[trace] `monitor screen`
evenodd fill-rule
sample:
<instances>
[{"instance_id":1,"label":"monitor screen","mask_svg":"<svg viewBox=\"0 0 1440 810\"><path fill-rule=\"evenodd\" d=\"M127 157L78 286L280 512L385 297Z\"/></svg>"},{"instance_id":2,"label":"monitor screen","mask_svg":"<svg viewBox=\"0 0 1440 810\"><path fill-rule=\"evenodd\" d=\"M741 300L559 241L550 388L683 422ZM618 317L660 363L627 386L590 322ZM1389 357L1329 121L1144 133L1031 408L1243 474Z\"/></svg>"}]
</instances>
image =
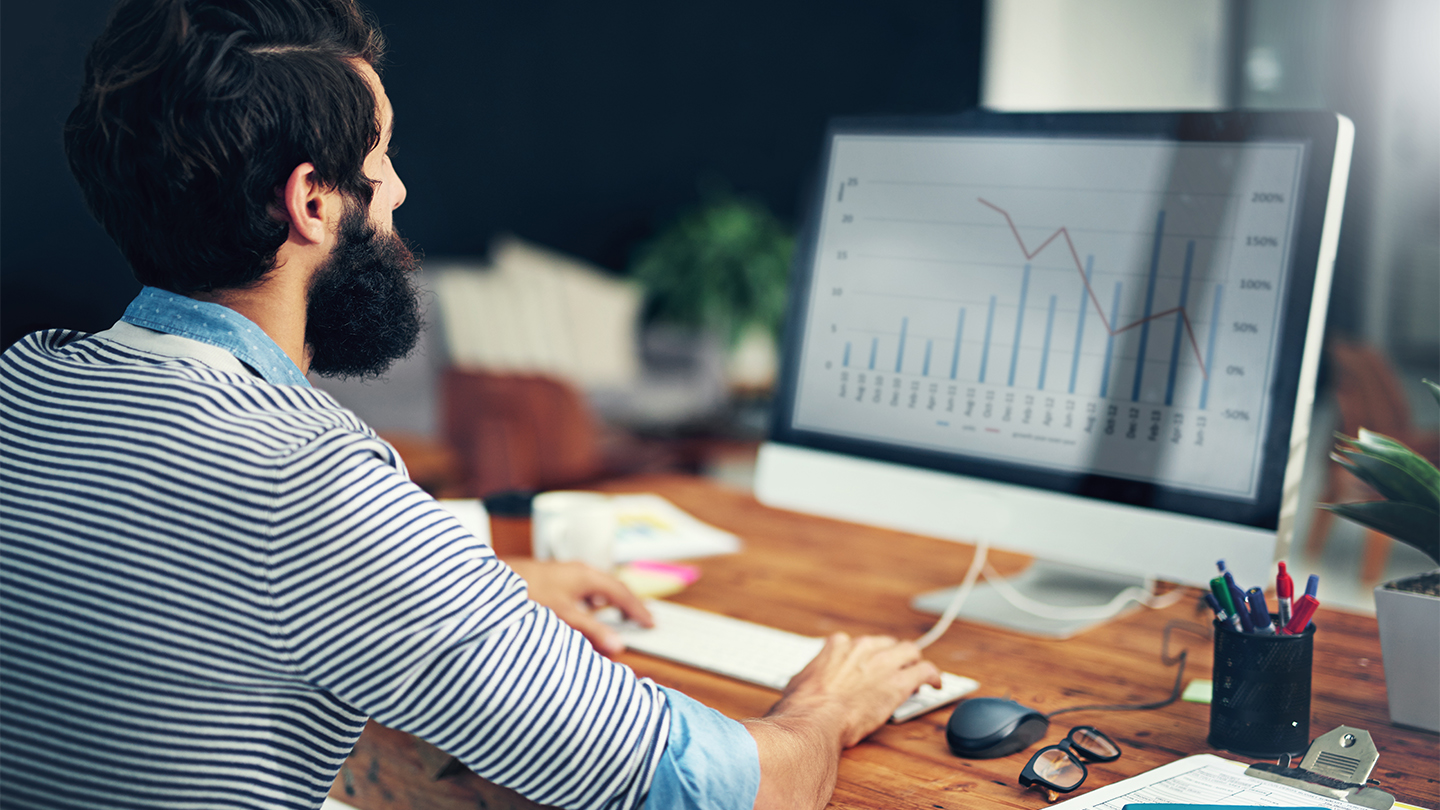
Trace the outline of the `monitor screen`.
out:
<instances>
[{"instance_id":1,"label":"monitor screen","mask_svg":"<svg viewBox=\"0 0 1440 810\"><path fill-rule=\"evenodd\" d=\"M1011 115L979 113L942 121L841 121L832 125L807 232L798 259L771 442L1085 499L1277 532L1293 443L1308 418L1335 235L1326 225L1338 230L1337 151L1348 161L1347 121L1324 114L1131 114Z\"/></svg>"}]
</instances>

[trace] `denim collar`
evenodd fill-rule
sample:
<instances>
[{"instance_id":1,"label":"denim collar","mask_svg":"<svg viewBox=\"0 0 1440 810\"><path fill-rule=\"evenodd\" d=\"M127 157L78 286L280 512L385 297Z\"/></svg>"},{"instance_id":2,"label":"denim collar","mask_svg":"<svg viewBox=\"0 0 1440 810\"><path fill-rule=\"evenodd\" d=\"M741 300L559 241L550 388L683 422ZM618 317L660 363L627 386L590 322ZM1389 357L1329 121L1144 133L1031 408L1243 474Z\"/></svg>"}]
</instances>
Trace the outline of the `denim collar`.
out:
<instances>
[{"instance_id":1,"label":"denim collar","mask_svg":"<svg viewBox=\"0 0 1440 810\"><path fill-rule=\"evenodd\" d=\"M121 320L140 327L196 340L228 351L271 384L309 386L309 382L294 363L262 329L238 312L221 305L200 301L153 287L145 287L129 305Z\"/></svg>"}]
</instances>

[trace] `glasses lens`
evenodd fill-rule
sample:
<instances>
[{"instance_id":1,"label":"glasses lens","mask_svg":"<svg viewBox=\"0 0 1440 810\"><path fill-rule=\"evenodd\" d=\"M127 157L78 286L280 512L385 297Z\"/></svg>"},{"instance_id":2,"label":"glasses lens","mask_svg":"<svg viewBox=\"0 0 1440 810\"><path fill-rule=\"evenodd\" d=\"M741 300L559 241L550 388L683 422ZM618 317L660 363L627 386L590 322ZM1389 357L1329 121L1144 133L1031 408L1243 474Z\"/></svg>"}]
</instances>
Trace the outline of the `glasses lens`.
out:
<instances>
[{"instance_id":1,"label":"glasses lens","mask_svg":"<svg viewBox=\"0 0 1440 810\"><path fill-rule=\"evenodd\" d=\"M1088 727L1075 728L1071 733L1070 738L1075 746L1090 756L1098 758L1117 758L1120 752L1117 745L1099 731Z\"/></svg>"},{"instance_id":2,"label":"glasses lens","mask_svg":"<svg viewBox=\"0 0 1440 810\"><path fill-rule=\"evenodd\" d=\"M1059 790L1064 791L1073 790L1085 779L1085 770L1068 752L1058 749L1052 749L1038 753L1032 765L1032 769L1037 776Z\"/></svg>"}]
</instances>

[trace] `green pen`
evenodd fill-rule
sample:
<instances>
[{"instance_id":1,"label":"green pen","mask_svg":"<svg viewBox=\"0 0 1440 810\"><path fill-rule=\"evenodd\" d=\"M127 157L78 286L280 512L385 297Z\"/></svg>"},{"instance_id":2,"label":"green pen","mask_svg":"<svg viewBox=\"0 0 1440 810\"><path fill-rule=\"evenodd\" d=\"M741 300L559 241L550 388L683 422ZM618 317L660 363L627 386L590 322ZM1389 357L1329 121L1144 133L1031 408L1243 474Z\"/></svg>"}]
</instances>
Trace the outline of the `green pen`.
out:
<instances>
[{"instance_id":1,"label":"green pen","mask_svg":"<svg viewBox=\"0 0 1440 810\"><path fill-rule=\"evenodd\" d=\"M1223 577L1217 577L1210 580L1210 587L1212 592L1228 615L1235 616L1235 607L1227 584Z\"/></svg>"}]
</instances>

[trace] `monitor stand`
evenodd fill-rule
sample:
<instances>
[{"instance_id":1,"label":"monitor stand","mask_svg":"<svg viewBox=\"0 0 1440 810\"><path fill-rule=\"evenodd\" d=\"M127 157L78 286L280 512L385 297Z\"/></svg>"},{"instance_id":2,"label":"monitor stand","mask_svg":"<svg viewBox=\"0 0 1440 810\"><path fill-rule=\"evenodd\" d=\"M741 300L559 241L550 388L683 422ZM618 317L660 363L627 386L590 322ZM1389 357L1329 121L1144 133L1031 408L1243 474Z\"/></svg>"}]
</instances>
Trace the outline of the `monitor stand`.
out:
<instances>
[{"instance_id":1,"label":"monitor stand","mask_svg":"<svg viewBox=\"0 0 1440 810\"><path fill-rule=\"evenodd\" d=\"M1057 608L1096 608L1109 604L1121 591L1131 587L1145 587L1145 580L1137 576L1127 576L1035 559L1024 571L1005 579L1011 586L1032 600ZM1060 619L1037 616L1016 607L982 577L975 584L956 618L986 624L1045 638L1066 639L1136 610L1140 605L1131 600L1109 616L1077 619ZM917 611L940 615L949 604L956 588L952 587L916 595L910 605Z\"/></svg>"}]
</instances>

